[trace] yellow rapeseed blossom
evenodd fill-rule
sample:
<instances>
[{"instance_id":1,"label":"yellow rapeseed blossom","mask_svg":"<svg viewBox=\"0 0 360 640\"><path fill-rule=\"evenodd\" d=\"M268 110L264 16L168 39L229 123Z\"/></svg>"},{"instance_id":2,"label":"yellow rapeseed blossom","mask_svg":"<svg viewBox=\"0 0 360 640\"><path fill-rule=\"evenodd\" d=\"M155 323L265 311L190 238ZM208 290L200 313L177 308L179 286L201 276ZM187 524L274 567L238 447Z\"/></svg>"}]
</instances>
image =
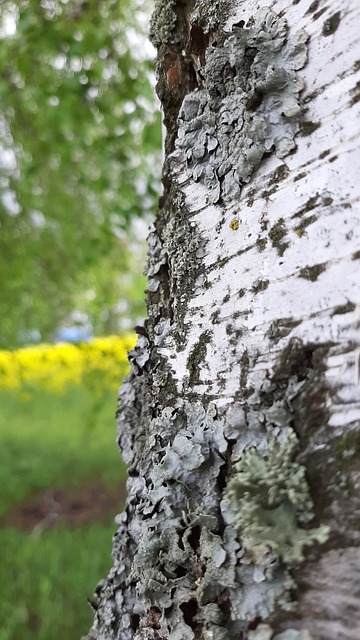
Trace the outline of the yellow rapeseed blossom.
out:
<instances>
[{"instance_id":1,"label":"yellow rapeseed blossom","mask_svg":"<svg viewBox=\"0 0 360 640\"><path fill-rule=\"evenodd\" d=\"M9 389L38 388L57 393L62 393L71 386L84 385L90 387L95 393L104 389L116 389L128 370L127 352L135 346L136 336L132 335L127 335L122 337L112 336L92 339L88 342L75 345L68 343L53 345L42 344L11 351L0 350L0 389Z\"/></svg>"}]
</instances>

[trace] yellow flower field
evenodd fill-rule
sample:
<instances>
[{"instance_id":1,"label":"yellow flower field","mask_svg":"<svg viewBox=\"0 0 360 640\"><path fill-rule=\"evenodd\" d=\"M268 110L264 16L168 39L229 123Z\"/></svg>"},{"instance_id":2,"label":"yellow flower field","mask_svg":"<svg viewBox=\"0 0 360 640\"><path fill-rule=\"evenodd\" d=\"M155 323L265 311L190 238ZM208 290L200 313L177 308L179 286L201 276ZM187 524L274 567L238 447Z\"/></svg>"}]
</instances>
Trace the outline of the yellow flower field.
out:
<instances>
[{"instance_id":1,"label":"yellow flower field","mask_svg":"<svg viewBox=\"0 0 360 640\"><path fill-rule=\"evenodd\" d=\"M116 389L128 370L127 352L135 346L136 336L130 334L122 337L110 336L92 339L88 342L75 345L67 343L52 345L42 344L11 351L0 350L0 389L19 389L38 388L60 394L64 393L69 387L81 385L93 387L94 392L104 389Z\"/></svg>"}]
</instances>

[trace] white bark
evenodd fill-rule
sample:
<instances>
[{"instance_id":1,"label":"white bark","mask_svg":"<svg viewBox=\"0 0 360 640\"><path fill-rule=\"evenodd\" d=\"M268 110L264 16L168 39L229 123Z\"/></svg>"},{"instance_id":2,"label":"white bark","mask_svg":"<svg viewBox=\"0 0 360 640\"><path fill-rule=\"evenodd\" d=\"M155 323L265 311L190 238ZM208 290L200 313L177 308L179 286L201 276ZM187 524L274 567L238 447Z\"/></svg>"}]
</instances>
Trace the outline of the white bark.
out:
<instances>
[{"instance_id":1,"label":"white bark","mask_svg":"<svg viewBox=\"0 0 360 640\"><path fill-rule=\"evenodd\" d=\"M359 474L360 366L360 225L359 206L360 6L356 0L307 2L238 0L234 3L165 3L159 0L154 24L160 49L159 82L170 132L164 177L165 193L149 243L149 319L132 357L133 373L123 388L118 437L126 459L131 465L127 509L115 540L113 570L101 589L100 605L90 638L108 639L171 638L281 640L358 640L360 624ZM300 97L301 114L285 132L280 108L273 123L276 140L286 137L288 148L280 145L260 159L258 168L240 176L240 195L228 196L217 165L214 176L221 186L209 185L202 167L195 182L193 160L186 169L184 130L177 139L176 113L185 94L187 104L202 91L204 114L211 101L206 89L210 84L203 51L189 52L205 78L203 87L195 90L187 76L187 60L178 57L186 47L192 16L210 35L210 44L218 36L217 53L239 44L228 44L233 25L259 18L259 7L271 7L276 25L283 15L287 24L287 44L276 53L277 66L287 68L291 46L302 41L301 29L308 35L306 66L299 64L290 72L305 85ZM279 89L284 108L296 99L296 90ZM200 137L208 125L208 115L197 130ZM210 136L222 140L218 122ZM214 167L214 152L208 153L206 166ZM209 44L197 34L198 49ZM244 112L252 124L254 108ZM256 34L252 47L262 47ZM268 117L257 104L255 113ZM297 146L290 155L293 135Z\"/></svg>"}]
</instances>

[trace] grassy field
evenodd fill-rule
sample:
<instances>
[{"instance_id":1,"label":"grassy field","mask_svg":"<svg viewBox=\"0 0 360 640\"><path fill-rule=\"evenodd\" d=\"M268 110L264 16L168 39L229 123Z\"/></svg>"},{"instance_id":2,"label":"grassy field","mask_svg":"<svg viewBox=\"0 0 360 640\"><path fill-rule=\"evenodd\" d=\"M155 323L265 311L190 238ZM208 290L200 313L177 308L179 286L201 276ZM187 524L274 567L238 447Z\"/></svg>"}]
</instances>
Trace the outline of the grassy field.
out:
<instances>
[{"instance_id":1,"label":"grassy field","mask_svg":"<svg viewBox=\"0 0 360 640\"><path fill-rule=\"evenodd\" d=\"M76 519L62 520L47 524L39 514L40 526L34 526L37 516L36 499L56 489L64 496L80 489L86 497L87 487L109 487L109 491L125 482L126 470L115 444L116 430L114 414L116 409L116 390L104 390L95 396L90 387L79 385L68 388L61 396L40 389L0 390L0 517L0 610L0 640L78 640L87 633L92 619L92 612L87 600L99 580L105 576L111 565L111 537L115 529L113 517L122 508L120 491L117 505L92 521L91 514L81 526L76 526ZM80 507L73 501L73 508Z\"/></svg>"},{"instance_id":2,"label":"grassy field","mask_svg":"<svg viewBox=\"0 0 360 640\"><path fill-rule=\"evenodd\" d=\"M114 525L102 526L94 524L69 531L63 527L43 532L40 537L36 538L9 527L0 530L1 560L1 590L0 613L1 619L0 636L1 640L78 640L89 630L92 619L92 612L87 600L99 579L104 576L110 567L111 536L114 530Z\"/></svg>"}]
</instances>

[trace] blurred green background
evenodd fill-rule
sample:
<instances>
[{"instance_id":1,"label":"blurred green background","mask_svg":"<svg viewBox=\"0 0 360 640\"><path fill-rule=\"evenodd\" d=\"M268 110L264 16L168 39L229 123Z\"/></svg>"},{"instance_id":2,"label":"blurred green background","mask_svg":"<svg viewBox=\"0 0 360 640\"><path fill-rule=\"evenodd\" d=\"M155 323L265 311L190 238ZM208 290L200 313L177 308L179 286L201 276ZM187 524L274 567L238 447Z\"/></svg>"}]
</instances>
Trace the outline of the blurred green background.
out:
<instances>
[{"instance_id":1,"label":"blurred green background","mask_svg":"<svg viewBox=\"0 0 360 640\"><path fill-rule=\"evenodd\" d=\"M115 529L114 516L123 508L126 470L116 446L116 388L128 369L123 353L135 339L126 333L143 319L146 282L142 275L147 227L155 209L159 191L161 166L161 121L154 93L154 53L146 37L151 4L132 0L2 0L0 8L0 470L0 640L77 640L89 630L93 614L88 601L94 588L111 566L111 538ZM54 343L66 340L76 343L96 336L113 336L114 350L97 343L101 358L88 367L87 375L75 376L76 358L68 347L69 360ZM48 380L57 380L60 365L74 366L74 383L67 383L62 389L40 384L36 374L32 382L23 365L8 371L18 353L38 371L46 360ZM2 384L12 371L16 384ZM111 384L103 371L111 370ZM45 355L43 343L50 344Z\"/></svg>"},{"instance_id":2,"label":"blurred green background","mask_svg":"<svg viewBox=\"0 0 360 640\"><path fill-rule=\"evenodd\" d=\"M142 244L148 220L154 209L159 189L161 129L159 112L154 93L154 53L146 37L149 3L144 8L139 0L4 0L0 4L0 219L0 348L11 347L33 339L49 340L74 310L88 314L96 334L113 332L125 318L143 314L144 280L139 278L144 251Z\"/></svg>"}]
</instances>

